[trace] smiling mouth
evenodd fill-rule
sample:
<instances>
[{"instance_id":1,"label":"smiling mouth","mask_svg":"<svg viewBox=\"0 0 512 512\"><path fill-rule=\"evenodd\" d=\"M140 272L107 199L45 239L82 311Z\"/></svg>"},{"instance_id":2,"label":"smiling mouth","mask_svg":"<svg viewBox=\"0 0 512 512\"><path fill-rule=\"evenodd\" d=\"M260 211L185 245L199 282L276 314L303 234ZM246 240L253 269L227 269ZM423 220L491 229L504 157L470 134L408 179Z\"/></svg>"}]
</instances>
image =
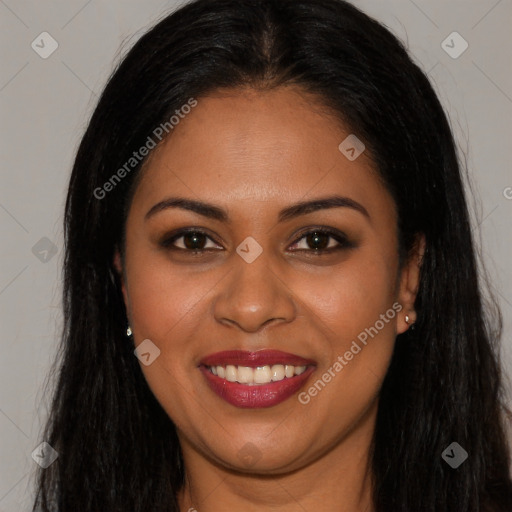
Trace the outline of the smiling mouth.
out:
<instances>
[{"instance_id":1,"label":"smiling mouth","mask_svg":"<svg viewBox=\"0 0 512 512\"><path fill-rule=\"evenodd\" d=\"M258 351L228 350L208 355L200 361L199 368L211 390L222 399L235 407L252 409L272 407L288 399L304 385L316 368L316 362L298 355L271 349L263 349Z\"/></svg>"},{"instance_id":2,"label":"smiling mouth","mask_svg":"<svg viewBox=\"0 0 512 512\"><path fill-rule=\"evenodd\" d=\"M253 367L234 365L226 365L206 366L207 370L214 375L226 380L229 382L234 382L251 386L268 384L272 382L277 382L292 378L305 372L309 365L303 366L286 365L280 364L271 365L273 366L268 365Z\"/></svg>"}]
</instances>

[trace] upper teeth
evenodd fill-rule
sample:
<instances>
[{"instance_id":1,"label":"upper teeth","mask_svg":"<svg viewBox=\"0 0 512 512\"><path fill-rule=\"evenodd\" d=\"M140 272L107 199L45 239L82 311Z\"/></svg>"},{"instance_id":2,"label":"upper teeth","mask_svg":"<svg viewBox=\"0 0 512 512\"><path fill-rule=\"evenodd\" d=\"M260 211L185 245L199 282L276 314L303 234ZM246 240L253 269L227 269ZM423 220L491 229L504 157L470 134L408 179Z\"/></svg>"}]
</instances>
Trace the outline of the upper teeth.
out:
<instances>
[{"instance_id":1,"label":"upper teeth","mask_svg":"<svg viewBox=\"0 0 512 512\"><path fill-rule=\"evenodd\" d=\"M213 366L209 367L210 371L215 375L224 378L230 382L236 382L249 385L262 384L283 380L285 377L290 378L296 375L300 375L306 370L306 366L298 366L277 364L272 366L268 365L254 368L250 367L229 365L225 366Z\"/></svg>"}]
</instances>

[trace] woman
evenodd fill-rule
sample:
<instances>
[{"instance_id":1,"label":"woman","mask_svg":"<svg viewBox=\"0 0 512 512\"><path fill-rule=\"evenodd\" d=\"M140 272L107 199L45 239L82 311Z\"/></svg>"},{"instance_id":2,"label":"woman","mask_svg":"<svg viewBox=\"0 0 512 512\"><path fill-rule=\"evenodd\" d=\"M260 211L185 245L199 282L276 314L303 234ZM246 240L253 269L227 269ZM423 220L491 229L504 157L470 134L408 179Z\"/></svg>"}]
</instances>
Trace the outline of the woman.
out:
<instances>
[{"instance_id":1,"label":"woman","mask_svg":"<svg viewBox=\"0 0 512 512\"><path fill-rule=\"evenodd\" d=\"M377 512L512 511L512 495L501 380L496 354L497 332L483 307L462 179L447 118L428 80L389 31L346 2L335 0L196 0L167 17L140 39L109 80L78 150L66 203L65 321L59 379L45 438L60 456L40 474L35 510L107 511L336 510Z\"/></svg>"}]
</instances>

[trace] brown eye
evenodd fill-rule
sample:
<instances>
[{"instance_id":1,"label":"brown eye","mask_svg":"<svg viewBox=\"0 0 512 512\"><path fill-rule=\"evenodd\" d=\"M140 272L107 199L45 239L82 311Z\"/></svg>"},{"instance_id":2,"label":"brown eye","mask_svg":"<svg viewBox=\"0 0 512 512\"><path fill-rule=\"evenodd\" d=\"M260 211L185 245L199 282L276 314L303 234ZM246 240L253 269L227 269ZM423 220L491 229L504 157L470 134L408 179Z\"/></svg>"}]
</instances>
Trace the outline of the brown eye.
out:
<instances>
[{"instance_id":1,"label":"brown eye","mask_svg":"<svg viewBox=\"0 0 512 512\"><path fill-rule=\"evenodd\" d=\"M186 249L193 249L191 250L203 249L206 242L206 237L204 234L191 232L184 235L179 238L183 238L183 243Z\"/></svg>"},{"instance_id":2,"label":"brown eye","mask_svg":"<svg viewBox=\"0 0 512 512\"><path fill-rule=\"evenodd\" d=\"M330 236L324 233L320 232L313 232L306 235L305 239L310 248L317 250L321 250L327 248L329 244L329 240Z\"/></svg>"},{"instance_id":3,"label":"brown eye","mask_svg":"<svg viewBox=\"0 0 512 512\"><path fill-rule=\"evenodd\" d=\"M222 248L211 239L207 234L197 230L182 230L167 238L161 242L162 246L170 250L194 252L208 251L209 250Z\"/></svg>"},{"instance_id":4,"label":"brown eye","mask_svg":"<svg viewBox=\"0 0 512 512\"><path fill-rule=\"evenodd\" d=\"M308 252L312 254L320 254L332 252L346 248L354 247L343 233L336 231L324 229L314 229L302 234L300 238L292 245L293 250Z\"/></svg>"}]
</instances>

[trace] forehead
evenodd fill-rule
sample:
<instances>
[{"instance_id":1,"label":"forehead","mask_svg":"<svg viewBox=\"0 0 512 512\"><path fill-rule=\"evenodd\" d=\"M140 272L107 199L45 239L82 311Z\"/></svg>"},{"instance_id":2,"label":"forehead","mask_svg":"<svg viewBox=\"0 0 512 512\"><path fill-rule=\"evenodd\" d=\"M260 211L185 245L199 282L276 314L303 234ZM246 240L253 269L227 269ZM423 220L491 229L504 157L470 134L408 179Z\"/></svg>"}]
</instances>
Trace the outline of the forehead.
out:
<instances>
[{"instance_id":1,"label":"forehead","mask_svg":"<svg viewBox=\"0 0 512 512\"><path fill-rule=\"evenodd\" d=\"M351 133L338 119L311 96L291 87L284 87L262 92L248 89L219 91L209 96L198 98L197 106L181 119L171 134L153 153L144 166L143 175L134 199L141 198L148 203L161 200L163 195L184 195L223 204L238 202L243 205L244 201L291 202L326 193L338 193L372 201L378 206L379 200L389 203L390 198L378 179L374 166L368 154L364 152L352 162L340 151L339 146Z\"/></svg>"}]
</instances>

